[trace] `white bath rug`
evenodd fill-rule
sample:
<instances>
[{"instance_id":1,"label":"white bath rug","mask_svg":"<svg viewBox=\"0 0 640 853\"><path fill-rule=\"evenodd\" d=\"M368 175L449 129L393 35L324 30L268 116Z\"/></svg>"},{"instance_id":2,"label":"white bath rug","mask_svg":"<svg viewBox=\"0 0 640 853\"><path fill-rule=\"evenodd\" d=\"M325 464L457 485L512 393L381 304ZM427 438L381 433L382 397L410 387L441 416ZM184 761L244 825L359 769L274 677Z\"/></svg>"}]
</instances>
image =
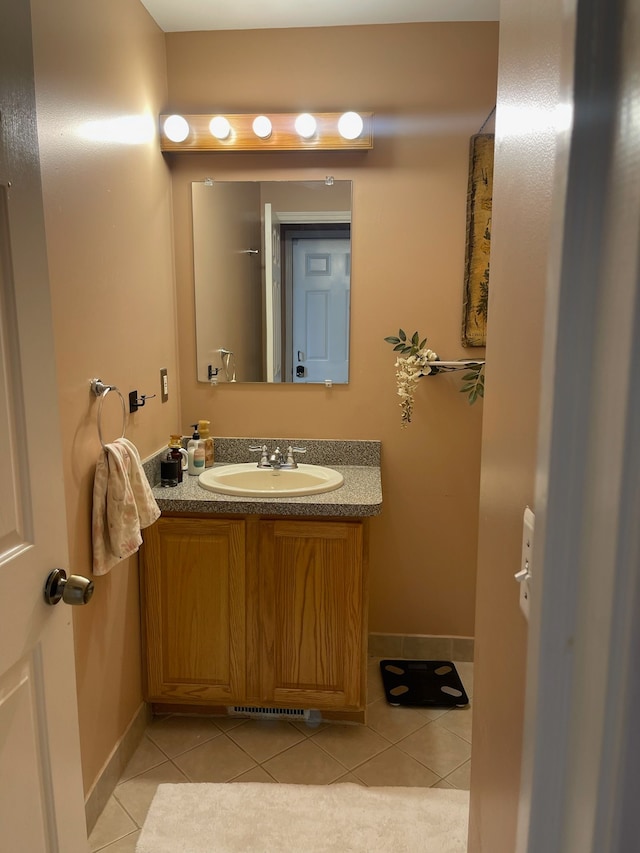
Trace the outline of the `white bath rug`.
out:
<instances>
[{"instance_id":1,"label":"white bath rug","mask_svg":"<svg viewBox=\"0 0 640 853\"><path fill-rule=\"evenodd\" d=\"M469 792L444 789L397 787L368 788L352 783L318 786L259 783L195 784L160 784L137 842L136 853L391 853L466 853Z\"/></svg>"}]
</instances>

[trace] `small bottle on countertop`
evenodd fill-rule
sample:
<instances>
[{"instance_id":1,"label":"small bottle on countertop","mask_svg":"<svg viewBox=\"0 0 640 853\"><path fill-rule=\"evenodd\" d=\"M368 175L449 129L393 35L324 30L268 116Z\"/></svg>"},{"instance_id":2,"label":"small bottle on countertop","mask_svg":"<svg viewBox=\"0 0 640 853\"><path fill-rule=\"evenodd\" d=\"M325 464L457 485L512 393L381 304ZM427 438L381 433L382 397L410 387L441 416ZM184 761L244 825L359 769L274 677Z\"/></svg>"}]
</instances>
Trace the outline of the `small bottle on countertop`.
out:
<instances>
[{"instance_id":1,"label":"small bottle on countertop","mask_svg":"<svg viewBox=\"0 0 640 853\"><path fill-rule=\"evenodd\" d=\"M182 445L182 437L177 434L172 434L168 445L169 449L168 458L178 461L179 465L178 474L178 482L181 483L183 479L183 471L187 470L188 466L188 455Z\"/></svg>"},{"instance_id":2,"label":"small bottle on countertop","mask_svg":"<svg viewBox=\"0 0 640 853\"><path fill-rule=\"evenodd\" d=\"M198 423L192 425L194 430L192 438L187 442L188 468L189 475L198 475L204 471L205 465L205 447L198 431Z\"/></svg>"},{"instance_id":3,"label":"small bottle on countertop","mask_svg":"<svg viewBox=\"0 0 640 853\"><path fill-rule=\"evenodd\" d=\"M214 443L213 439L210 435L210 421L206 420L200 420L198 424L198 431L205 447L205 468L209 468L213 466L214 462Z\"/></svg>"}]
</instances>

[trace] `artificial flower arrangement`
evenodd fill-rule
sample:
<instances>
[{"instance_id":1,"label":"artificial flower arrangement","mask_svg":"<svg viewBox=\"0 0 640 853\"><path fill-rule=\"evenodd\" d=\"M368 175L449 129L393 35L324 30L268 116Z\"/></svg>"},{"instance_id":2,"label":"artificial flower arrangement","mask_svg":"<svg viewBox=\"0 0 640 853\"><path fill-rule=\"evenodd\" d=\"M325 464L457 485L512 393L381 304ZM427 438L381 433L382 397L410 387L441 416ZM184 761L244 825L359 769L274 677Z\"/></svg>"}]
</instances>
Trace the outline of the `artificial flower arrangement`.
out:
<instances>
[{"instance_id":1,"label":"artificial flower arrangement","mask_svg":"<svg viewBox=\"0 0 640 853\"><path fill-rule=\"evenodd\" d=\"M474 404L478 398L484 396L484 362L480 362L468 364L463 362L458 366L451 362L439 364L441 360L437 353L427 347L427 338L421 340L417 331L409 338L401 328L396 336L385 337L385 341L393 345L393 351L399 353L396 363L397 392L401 399L400 404L402 415L402 426L406 427L411 421L414 403L414 393L420 378L429 375L457 370L468 370L462 378L463 384L460 391L467 394L470 404Z\"/></svg>"}]
</instances>

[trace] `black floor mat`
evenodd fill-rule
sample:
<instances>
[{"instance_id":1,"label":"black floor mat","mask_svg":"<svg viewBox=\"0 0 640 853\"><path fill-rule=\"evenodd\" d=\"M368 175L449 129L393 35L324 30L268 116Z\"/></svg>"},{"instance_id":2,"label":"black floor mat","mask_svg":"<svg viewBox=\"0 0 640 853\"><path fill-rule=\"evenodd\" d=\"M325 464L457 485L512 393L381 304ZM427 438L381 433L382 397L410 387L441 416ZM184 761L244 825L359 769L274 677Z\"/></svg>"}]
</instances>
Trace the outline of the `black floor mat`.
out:
<instances>
[{"instance_id":1,"label":"black floor mat","mask_svg":"<svg viewBox=\"0 0 640 853\"><path fill-rule=\"evenodd\" d=\"M454 664L449 661L421 660L387 660L380 661L380 670L388 703L397 706L448 707L461 707L469 704L469 699Z\"/></svg>"}]
</instances>

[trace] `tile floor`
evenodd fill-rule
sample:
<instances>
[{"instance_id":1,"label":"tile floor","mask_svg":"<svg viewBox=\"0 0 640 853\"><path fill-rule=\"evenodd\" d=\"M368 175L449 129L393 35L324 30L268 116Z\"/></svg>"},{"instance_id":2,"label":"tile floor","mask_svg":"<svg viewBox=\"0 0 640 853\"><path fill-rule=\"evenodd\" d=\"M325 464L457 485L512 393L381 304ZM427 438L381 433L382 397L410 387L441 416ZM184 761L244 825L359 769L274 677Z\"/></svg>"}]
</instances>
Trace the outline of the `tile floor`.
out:
<instances>
[{"instance_id":1,"label":"tile floor","mask_svg":"<svg viewBox=\"0 0 640 853\"><path fill-rule=\"evenodd\" d=\"M89 838L90 853L134 853L136 841L158 784L169 782L267 782L321 784L352 782L369 786L413 786L469 789L472 709L424 709L391 707L386 703L377 658L369 658L367 726L325 724L312 728L302 722L245 720L236 718L197 718L170 716L156 718L150 725ZM455 663L469 697L473 696L473 663Z\"/></svg>"}]
</instances>

